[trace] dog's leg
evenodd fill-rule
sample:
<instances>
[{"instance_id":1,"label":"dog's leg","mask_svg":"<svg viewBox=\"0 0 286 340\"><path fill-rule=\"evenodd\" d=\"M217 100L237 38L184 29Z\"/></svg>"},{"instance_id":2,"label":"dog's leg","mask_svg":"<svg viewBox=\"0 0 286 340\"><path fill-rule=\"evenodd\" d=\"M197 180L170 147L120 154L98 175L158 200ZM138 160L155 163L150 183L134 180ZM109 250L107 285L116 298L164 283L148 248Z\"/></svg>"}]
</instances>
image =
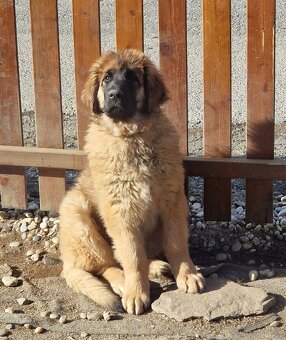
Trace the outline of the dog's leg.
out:
<instances>
[{"instance_id":1,"label":"dog's leg","mask_svg":"<svg viewBox=\"0 0 286 340\"><path fill-rule=\"evenodd\" d=\"M167 206L162 216L163 228L163 245L165 254L171 267L172 272L176 280L179 289L185 292L192 292L190 293L202 292L204 288L204 279L202 275L198 273L190 257L188 247L188 238L187 215L187 203L183 192L181 192L175 201L173 206Z\"/></svg>"},{"instance_id":2,"label":"dog's leg","mask_svg":"<svg viewBox=\"0 0 286 340\"><path fill-rule=\"evenodd\" d=\"M76 291L86 295L91 299L100 305L106 308L116 309L120 302L119 298L112 292L108 285L90 273L96 273L104 277L114 289L117 294L123 289L124 279L123 273L115 259L111 246L99 233L99 226L91 217L91 209L89 203L79 190L73 189L66 196L61 206L60 213L61 224L60 231L60 245L61 255L63 262L63 270L62 275L66 280L68 285Z\"/></svg>"},{"instance_id":3,"label":"dog's leg","mask_svg":"<svg viewBox=\"0 0 286 340\"><path fill-rule=\"evenodd\" d=\"M148 276L148 262L145 249L144 238L138 227L133 227L132 225L128 225L122 218L117 218L116 214L107 214L104 217L108 232L113 241L115 256L123 268L125 278L124 291L122 299L122 305L127 312L133 314L141 314L150 306L150 286Z\"/></svg>"}]
</instances>

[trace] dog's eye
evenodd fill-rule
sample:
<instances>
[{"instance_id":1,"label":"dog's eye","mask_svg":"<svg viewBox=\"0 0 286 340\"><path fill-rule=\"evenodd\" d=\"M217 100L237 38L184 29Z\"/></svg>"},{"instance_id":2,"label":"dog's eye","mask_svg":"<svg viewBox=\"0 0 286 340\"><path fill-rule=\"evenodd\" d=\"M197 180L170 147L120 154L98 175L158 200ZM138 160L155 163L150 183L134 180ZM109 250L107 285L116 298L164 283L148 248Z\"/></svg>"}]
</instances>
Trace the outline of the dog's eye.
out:
<instances>
[{"instance_id":1,"label":"dog's eye","mask_svg":"<svg viewBox=\"0 0 286 340\"><path fill-rule=\"evenodd\" d=\"M127 70L125 74L125 79L129 81L133 81L137 80L137 78L136 73L132 70Z\"/></svg>"},{"instance_id":2,"label":"dog's eye","mask_svg":"<svg viewBox=\"0 0 286 340\"><path fill-rule=\"evenodd\" d=\"M108 82L111 78L109 74L106 74L104 77L104 81Z\"/></svg>"}]
</instances>

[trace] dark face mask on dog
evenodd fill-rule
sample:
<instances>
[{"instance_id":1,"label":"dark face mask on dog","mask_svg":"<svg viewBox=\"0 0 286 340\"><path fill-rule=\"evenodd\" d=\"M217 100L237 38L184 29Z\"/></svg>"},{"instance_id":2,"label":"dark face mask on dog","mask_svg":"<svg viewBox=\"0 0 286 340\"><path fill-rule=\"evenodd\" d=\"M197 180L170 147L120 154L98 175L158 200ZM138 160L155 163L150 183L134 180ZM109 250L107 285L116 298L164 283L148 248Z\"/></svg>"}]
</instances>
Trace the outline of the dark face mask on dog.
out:
<instances>
[{"instance_id":1,"label":"dark face mask on dog","mask_svg":"<svg viewBox=\"0 0 286 340\"><path fill-rule=\"evenodd\" d=\"M115 120L125 121L133 117L137 113L142 113L142 103L144 99L143 96L140 96L140 89L142 85L134 70L124 67L119 70L113 69L108 70L104 76L102 81L102 85L104 97L104 101L103 112L109 117Z\"/></svg>"}]
</instances>

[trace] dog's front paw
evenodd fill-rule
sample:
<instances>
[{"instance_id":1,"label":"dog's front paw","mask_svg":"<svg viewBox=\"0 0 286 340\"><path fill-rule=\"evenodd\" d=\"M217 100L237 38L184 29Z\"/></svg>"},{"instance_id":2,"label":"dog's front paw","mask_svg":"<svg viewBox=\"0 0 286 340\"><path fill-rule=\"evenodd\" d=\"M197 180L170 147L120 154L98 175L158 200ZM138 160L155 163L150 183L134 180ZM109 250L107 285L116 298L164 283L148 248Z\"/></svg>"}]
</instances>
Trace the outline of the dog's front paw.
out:
<instances>
[{"instance_id":1,"label":"dog's front paw","mask_svg":"<svg viewBox=\"0 0 286 340\"><path fill-rule=\"evenodd\" d=\"M122 304L125 310L129 313L138 315L144 313L144 311L148 309L150 305L150 296L149 291L147 292L143 292L145 291L138 292L131 290L125 289L124 292L122 300Z\"/></svg>"},{"instance_id":2,"label":"dog's front paw","mask_svg":"<svg viewBox=\"0 0 286 340\"><path fill-rule=\"evenodd\" d=\"M201 273L196 272L192 273L188 271L183 272L178 274L177 279L176 278L177 285L179 289L185 292L194 293L200 293L204 290L205 284L205 280Z\"/></svg>"}]
</instances>

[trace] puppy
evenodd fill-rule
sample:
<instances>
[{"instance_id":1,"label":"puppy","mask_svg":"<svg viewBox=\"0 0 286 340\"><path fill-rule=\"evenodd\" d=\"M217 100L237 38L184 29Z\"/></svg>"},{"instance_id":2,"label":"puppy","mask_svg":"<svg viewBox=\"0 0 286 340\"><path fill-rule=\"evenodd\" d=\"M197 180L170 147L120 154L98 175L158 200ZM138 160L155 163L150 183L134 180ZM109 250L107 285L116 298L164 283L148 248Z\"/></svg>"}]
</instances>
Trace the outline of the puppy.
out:
<instances>
[{"instance_id":1,"label":"puppy","mask_svg":"<svg viewBox=\"0 0 286 340\"><path fill-rule=\"evenodd\" d=\"M162 112L160 107L168 98L167 89L159 72L147 56L136 50L126 50L118 53L108 52L102 55L92 66L85 86L82 93L82 100L89 106L93 113L92 120L86 138L85 150L88 158L88 166L81 174L75 187L67 193L60 207L61 226L60 231L60 247L63 264L62 274L68 285L78 292L84 294L101 306L114 309L120 306L120 295L124 309L129 313L142 314L150 305L149 276L161 274L170 268L179 289L185 292L195 293L203 291L205 279L197 271L189 255L188 247L187 202L184 193L184 175L177 134L169 120ZM169 263L154 259L163 252Z\"/></svg>"}]
</instances>

